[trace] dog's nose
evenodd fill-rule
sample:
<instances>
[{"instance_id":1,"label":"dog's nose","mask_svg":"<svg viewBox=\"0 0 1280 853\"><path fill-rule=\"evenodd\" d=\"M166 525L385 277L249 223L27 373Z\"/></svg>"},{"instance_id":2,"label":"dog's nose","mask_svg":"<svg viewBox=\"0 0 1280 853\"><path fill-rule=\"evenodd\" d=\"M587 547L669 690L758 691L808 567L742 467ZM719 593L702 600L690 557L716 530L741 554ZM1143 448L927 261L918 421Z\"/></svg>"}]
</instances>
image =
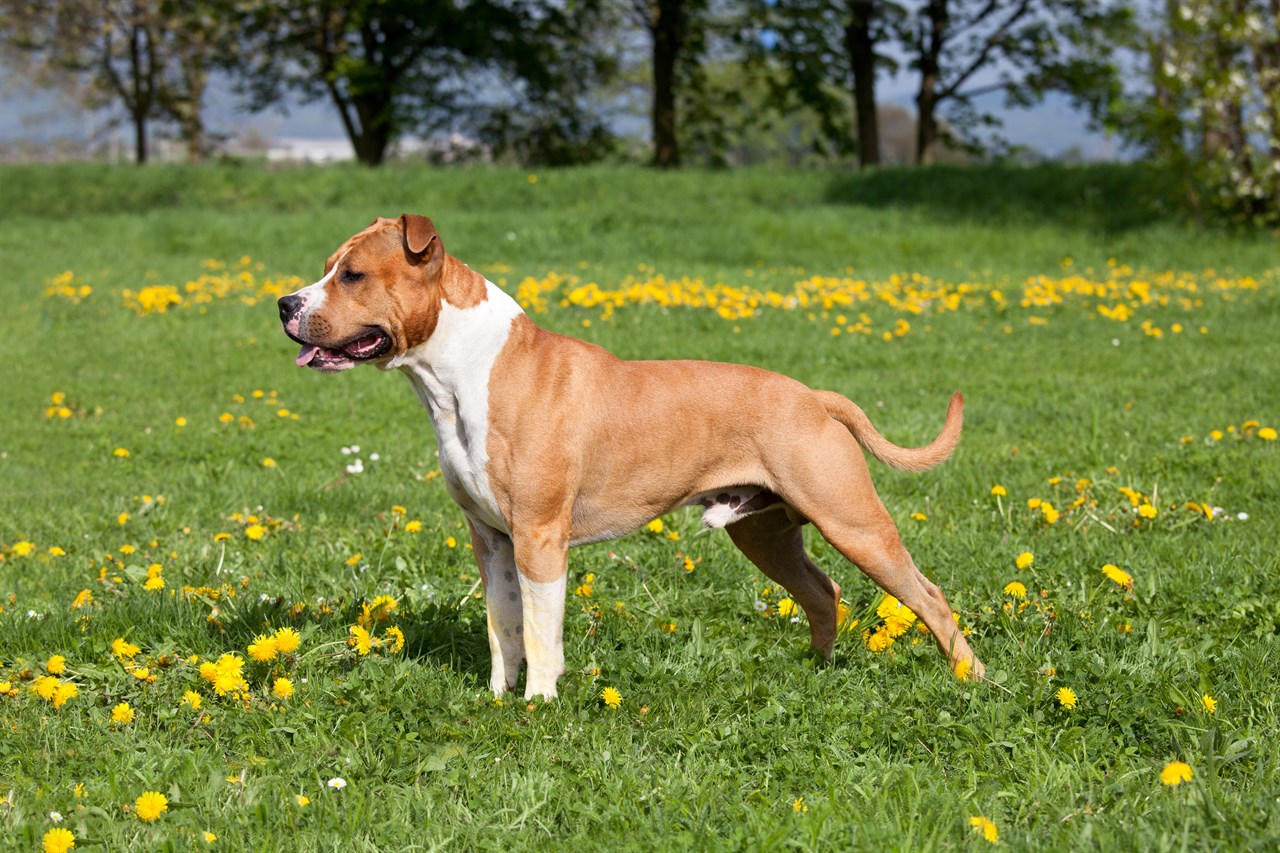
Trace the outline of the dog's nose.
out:
<instances>
[{"instance_id":1,"label":"dog's nose","mask_svg":"<svg viewBox=\"0 0 1280 853\"><path fill-rule=\"evenodd\" d=\"M302 297L295 294L292 294L281 297L278 301L278 307L281 321L286 324L301 308L303 301Z\"/></svg>"}]
</instances>

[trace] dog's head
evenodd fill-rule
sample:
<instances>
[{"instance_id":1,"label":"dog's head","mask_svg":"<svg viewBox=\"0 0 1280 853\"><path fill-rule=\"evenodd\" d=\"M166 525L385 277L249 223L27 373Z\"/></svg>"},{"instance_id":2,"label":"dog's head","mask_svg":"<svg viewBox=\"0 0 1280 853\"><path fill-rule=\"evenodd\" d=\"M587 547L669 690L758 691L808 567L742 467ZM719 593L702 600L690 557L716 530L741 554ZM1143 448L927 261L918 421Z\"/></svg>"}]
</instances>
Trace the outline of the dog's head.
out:
<instances>
[{"instance_id":1,"label":"dog's head","mask_svg":"<svg viewBox=\"0 0 1280 853\"><path fill-rule=\"evenodd\" d=\"M347 240L326 261L322 279L277 300L284 332L301 346L296 364L328 373L345 370L367 361L387 367L399 356L428 340L434 330L443 298L455 304L475 300L475 273L448 257L435 226L428 217L406 214L397 219L380 218Z\"/></svg>"}]
</instances>

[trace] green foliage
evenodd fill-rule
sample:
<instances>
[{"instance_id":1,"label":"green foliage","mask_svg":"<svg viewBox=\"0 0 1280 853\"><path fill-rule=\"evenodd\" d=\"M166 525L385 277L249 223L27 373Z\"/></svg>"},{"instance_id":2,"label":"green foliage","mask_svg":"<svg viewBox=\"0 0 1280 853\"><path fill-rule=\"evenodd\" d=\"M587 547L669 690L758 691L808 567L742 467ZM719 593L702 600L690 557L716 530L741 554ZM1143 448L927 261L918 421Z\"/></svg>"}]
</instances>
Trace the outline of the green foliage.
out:
<instances>
[{"instance_id":1,"label":"green foliage","mask_svg":"<svg viewBox=\"0 0 1280 853\"><path fill-rule=\"evenodd\" d=\"M754 170L668 174L626 169L525 170L0 169L0 254L23 261L0 281L0 352L14 380L0 408L0 676L18 695L0 695L0 847L36 850L56 811L84 849L194 849L213 831L216 849L951 849L985 845L968 820L985 815L1011 849L1273 849L1280 840L1280 731L1275 494L1280 491L1279 445L1245 422L1278 423L1275 248L1266 236L1191 230L1158 205L1142 170L1038 168L843 174ZM949 594L993 683L957 683L932 645L903 636L887 654L868 651L856 630L841 635L830 665L806 656L807 626L778 615L779 593L690 509L669 514L664 529L572 552L570 589L592 580L592 595L570 597L561 698L550 705L488 696L485 620L459 514L437 479L428 420L401 378L367 369L329 378L296 368L269 298L248 304L237 295L145 317L122 307L121 290L197 281L215 258L236 275L315 277L331 248L374 216L404 209L433 215L450 251L507 288L551 270L614 286L644 264L668 275L782 288L811 275L887 277L895 273L1002 288L1012 301L1027 276L1104 278L1108 259L1204 281L1201 304L1144 302L1130 321L1106 320L1084 296L1054 304L924 312L902 338L827 333L837 311L774 311L732 322L708 312L632 305L613 313L555 303L536 321L632 357L703 357L759 364L853 397L893 441L918 445L935 434L950 390L966 391L966 434L954 459L923 476L871 470L917 564ZM394 617L407 646L362 656L345 643L362 607L384 594L397 598ZM870 622L880 593L813 535L814 559L840 582L855 618ZM216 696L193 662L243 656L249 702ZM57 709L30 689L52 654L62 654L80 694ZM253 638L288 625L301 633L299 650L264 663L246 659ZM117 637L137 644L156 681L138 679L110 649ZM131 813L142 791L163 792L170 808L152 824ZM92 290L77 303L44 290L66 270ZM1120 485L1155 499L1160 515L1138 524ZM1161 768L1185 760L1195 777L1174 789L1160 783ZM1038 496L1065 510L1052 526L1025 502ZM1015 579L1054 616L1001 592ZM1066 511L1084 477L1098 506ZM1224 507L1232 518L1198 518L1183 502ZM1261 287L1217 291L1212 281L1250 277ZM1100 573L1106 563L1131 573L1132 591ZM142 588L150 563L160 563L164 590ZM137 710L132 724L109 722L122 701ZM203 692L202 714L181 703L187 689ZM1054 698L1062 686L1079 698L1070 712ZM290 699L272 694L277 677L292 679ZM366 471L344 471L356 443ZM56 391L71 416L46 415ZM600 700L606 686L622 695L616 711ZM70 608L83 588L94 602Z\"/></svg>"}]
</instances>

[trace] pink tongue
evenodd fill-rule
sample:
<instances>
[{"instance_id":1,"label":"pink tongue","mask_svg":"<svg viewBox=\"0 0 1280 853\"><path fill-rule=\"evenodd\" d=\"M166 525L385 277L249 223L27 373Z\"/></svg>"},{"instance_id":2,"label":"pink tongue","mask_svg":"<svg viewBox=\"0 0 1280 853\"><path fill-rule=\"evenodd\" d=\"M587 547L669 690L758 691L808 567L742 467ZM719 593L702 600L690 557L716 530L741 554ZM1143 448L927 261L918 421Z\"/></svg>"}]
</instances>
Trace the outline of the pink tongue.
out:
<instances>
[{"instance_id":1,"label":"pink tongue","mask_svg":"<svg viewBox=\"0 0 1280 853\"><path fill-rule=\"evenodd\" d=\"M305 366L316 356L319 351L318 347L311 345L303 345L296 360L297 366Z\"/></svg>"},{"instance_id":2,"label":"pink tongue","mask_svg":"<svg viewBox=\"0 0 1280 853\"><path fill-rule=\"evenodd\" d=\"M380 341L378 336L374 335L358 341L350 345L346 348L349 353L356 356L360 356L375 349L378 345Z\"/></svg>"}]
</instances>

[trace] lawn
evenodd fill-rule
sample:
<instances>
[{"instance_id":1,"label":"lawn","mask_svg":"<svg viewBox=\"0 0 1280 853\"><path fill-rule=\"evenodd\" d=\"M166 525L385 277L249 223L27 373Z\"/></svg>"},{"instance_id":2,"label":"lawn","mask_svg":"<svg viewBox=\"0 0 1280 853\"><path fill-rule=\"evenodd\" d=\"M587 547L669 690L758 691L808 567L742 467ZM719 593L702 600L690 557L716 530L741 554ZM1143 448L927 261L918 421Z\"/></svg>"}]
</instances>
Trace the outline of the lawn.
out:
<instances>
[{"instance_id":1,"label":"lawn","mask_svg":"<svg viewBox=\"0 0 1280 853\"><path fill-rule=\"evenodd\" d=\"M0 416L0 848L34 851L57 828L109 849L987 849L989 836L1008 849L1268 849L1280 844L1280 521L1280 264L1273 235L1193 230L1167 200L1167 177L1135 167L679 173L603 168L532 174L509 169L269 169L230 166L131 169L80 166L0 169L0 352L12 378ZM919 567L943 587L991 680L959 681L919 627L818 537L808 537L815 560L843 586L848 616L829 665L809 655L803 614L690 508L631 536L571 553L561 698L551 703L490 695L483 601L460 513L441 486L429 421L404 379L368 368L326 377L294 366L295 347L280 332L273 298L319 277L325 256L376 215L430 214L450 251L519 298L536 322L634 358L700 358L756 364L850 396L895 443L919 446L937 434L952 390L966 393L966 433L954 458L926 474L901 474L872 462L872 476Z\"/></svg>"}]
</instances>

